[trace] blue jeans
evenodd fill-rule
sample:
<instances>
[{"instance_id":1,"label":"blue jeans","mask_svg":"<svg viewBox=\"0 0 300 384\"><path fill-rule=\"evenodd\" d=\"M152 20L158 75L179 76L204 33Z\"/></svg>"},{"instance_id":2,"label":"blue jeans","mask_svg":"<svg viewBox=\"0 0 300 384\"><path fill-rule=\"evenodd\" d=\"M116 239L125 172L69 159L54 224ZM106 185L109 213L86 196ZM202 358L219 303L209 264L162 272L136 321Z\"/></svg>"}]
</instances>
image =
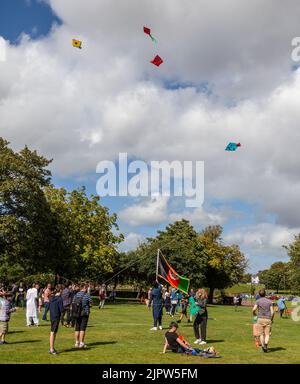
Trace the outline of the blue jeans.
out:
<instances>
[{"instance_id":1,"label":"blue jeans","mask_svg":"<svg viewBox=\"0 0 300 384\"><path fill-rule=\"evenodd\" d=\"M49 310L49 302L45 302L44 305L44 312L42 320L43 318L43 320L47 320L47 314Z\"/></svg>"}]
</instances>

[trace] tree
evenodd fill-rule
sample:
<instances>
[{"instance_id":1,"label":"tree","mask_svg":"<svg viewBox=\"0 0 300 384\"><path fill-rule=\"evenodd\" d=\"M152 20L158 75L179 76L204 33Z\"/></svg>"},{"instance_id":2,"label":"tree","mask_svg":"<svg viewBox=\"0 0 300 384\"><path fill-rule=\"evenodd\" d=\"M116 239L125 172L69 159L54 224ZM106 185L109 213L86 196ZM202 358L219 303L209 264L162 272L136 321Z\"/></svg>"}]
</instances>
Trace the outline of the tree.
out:
<instances>
[{"instance_id":1,"label":"tree","mask_svg":"<svg viewBox=\"0 0 300 384\"><path fill-rule=\"evenodd\" d=\"M31 274L43 267L47 270L51 258L50 253L49 242L51 242L51 219L50 210L43 192L43 188L50 183L50 171L46 169L50 161L39 155L35 151L31 151L26 147L18 153L14 153L8 146L8 142L0 137L0 266L0 276L6 277L15 272L16 275L25 274Z\"/></svg>"},{"instance_id":2,"label":"tree","mask_svg":"<svg viewBox=\"0 0 300 384\"><path fill-rule=\"evenodd\" d=\"M204 229L197 239L204 249L204 253L206 257L205 279L205 283L209 290L209 301L212 302L214 290L219 288L220 290L233 285L239 282L242 277L247 266L247 261L237 245L224 245L221 238L222 232L223 231L221 226L217 225L218 226L209 226Z\"/></svg>"},{"instance_id":3,"label":"tree","mask_svg":"<svg viewBox=\"0 0 300 384\"><path fill-rule=\"evenodd\" d=\"M269 269L265 270L259 272L260 283L264 284L268 289L275 290L278 294L279 290L288 289L290 286L290 264L282 262L274 262Z\"/></svg>"},{"instance_id":4,"label":"tree","mask_svg":"<svg viewBox=\"0 0 300 384\"><path fill-rule=\"evenodd\" d=\"M294 237L294 242L289 245L284 247L287 251L288 255L290 258L290 278L291 288L299 293L300 289L300 234L299 234Z\"/></svg>"},{"instance_id":5,"label":"tree","mask_svg":"<svg viewBox=\"0 0 300 384\"><path fill-rule=\"evenodd\" d=\"M52 266L53 271L57 274L77 278L84 278L97 281L101 281L108 274L113 271L117 254L117 246L123 239L123 234L117 234L118 227L116 222L117 218L115 214L110 216L107 208L100 205L98 196L91 196L90 198L86 195L85 188L68 192L64 188L56 189L52 186L45 189L45 195L48 202L55 221L55 227L58 234L56 248L58 256Z\"/></svg>"},{"instance_id":6,"label":"tree","mask_svg":"<svg viewBox=\"0 0 300 384\"><path fill-rule=\"evenodd\" d=\"M38 155L35 151L31 151L26 147L18 153L13 152L8 146L8 142L0 138L0 278L7 281L18 280L25 276L40 274L48 274L61 275L71 279L102 279L102 275L108 274L113 270L118 253L117 246L123 239L122 235L118 233L117 218L115 214L109 215L108 209L100 205L98 197L94 196L88 197L84 188L69 192L62 188L57 190L50 184L51 174L47 167L50 161Z\"/></svg>"},{"instance_id":7,"label":"tree","mask_svg":"<svg viewBox=\"0 0 300 384\"><path fill-rule=\"evenodd\" d=\"M139 282L141 286L145 287L147 285L152 284L155 279L156 268L157 250L160 249L162 253L178 273L183 276L187 277L191 279L191 285L196 286L201 286L205 278L203 271L205 266L201 246L197 241L197 233L187 220L181 220L168 225L164 231L158 231L158 235L154 238L149 238L134 251L124 255L123 265L127 265L130 263L135 262L120 278L133 282L135 281Z\"/></svg>"}]
</instances>

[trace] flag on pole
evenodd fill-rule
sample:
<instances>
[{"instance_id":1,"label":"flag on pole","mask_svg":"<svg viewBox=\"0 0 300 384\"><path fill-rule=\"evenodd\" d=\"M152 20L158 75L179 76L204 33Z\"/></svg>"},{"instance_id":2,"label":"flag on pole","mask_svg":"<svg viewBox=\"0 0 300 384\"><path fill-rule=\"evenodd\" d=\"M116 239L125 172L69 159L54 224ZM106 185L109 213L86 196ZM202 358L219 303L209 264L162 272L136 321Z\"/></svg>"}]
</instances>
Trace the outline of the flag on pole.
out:
<instances>
[{"instance_id":1,"label":"flag on pole","mask_svg":"<svg viewBox=\"0 0 300 384\"><path fill-rule=\"evenodd\" d=\"M157 276L161 277L163 279L167 282L173 287L187 294L190 280L187 278L180 276L170 265L161 253L161 252L158 251L157 264Z\"/></svg>"}]
</instances>

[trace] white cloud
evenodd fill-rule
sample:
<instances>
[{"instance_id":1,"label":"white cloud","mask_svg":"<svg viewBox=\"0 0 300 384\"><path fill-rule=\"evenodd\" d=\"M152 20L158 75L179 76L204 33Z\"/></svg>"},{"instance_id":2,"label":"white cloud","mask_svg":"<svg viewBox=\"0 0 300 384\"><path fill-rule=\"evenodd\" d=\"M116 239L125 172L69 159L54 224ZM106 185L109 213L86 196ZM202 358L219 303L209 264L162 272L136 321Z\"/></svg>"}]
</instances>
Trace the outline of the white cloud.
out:
<instances>
[{"instance_id":1,"label":"white cloud","mask_svg":"<svg viewBox=\"0 0 300 384\"><path fill-rule=\"evenodd\" d=\"M224 225L228 221L229 217L228 213L217 209L211 208L207 210L203 208L197 208L193 210L188 210L178 213L170 213L169 218L170 221L175 221L183 219L187 220L194 226L203 225L201 226L216 225Z\"/></svg>"},{"instance_id":2,"label":"white cloud","mask_svg":"<svg viewBox=\"0 0 300 384\"><path fill-rule=\"evenodd\" d=\"M119 216L120 220L131 226L154 225L159 224L164 221L168 219L167 213L167 209L168 197L156 197L140 203L132 205L119 212Z\"/></svg>"},{"instance_id":3,"label":"white cloud","mask_svg":"<svg viewBox=\"0 0 300 384\"><path fill-rule=\"evenodd\" d=\"M134 249L145 240L145 237L143 235L133 232L129 232L125 237L124 241L120 244L120 250L126 252Z\"/></svg>"},{"instance_id":4,"label":"white cloud","mask_svg":"<svg viewBox=\"0 0 300 384\"><path fill-rule=\"evenodd\" d=\"M226 243L237 243L249 260L250 264L249 265L251 271L254 272L267 268L275 261L289 261L287 253L283 246L292 243L296 234L299 234L300 228L290 228L283 226L270 223L260 223L258 224L245 226L225 234L223 238Z\"/></svg>"},{"instance_id":5,"label":"white cloud","mask_svg":"<svg viewBox=\"0 0 300 384\"><path fill-rule=\"evenodd\" d=\"M163 1L127 0L115 2L111 0L48 0L64 24L53 29L47 38L32 41L24 35L18 46L6 46L6 61L0 63L0 132L17 150L27 144L49 158L55 158L51 168L56 176L80 177L95 171L98 161L117 158L119 152L127 152L138 159L153 160L205 160L205 191L207 198L224 200L237 200L259 204L261 211L276 215L278 224L288 228L298 227L300 211L299 150L300 135L299 126L300 70L291 73L291 39L299 34L300 2L291 0L288 8L280 0L261 0L195 1L167 0ZM158 202L153 207L149 202L125 209L123 216L135 225L142 223L156 224L168 217L166 205ZM182 212L193 221L225 222L221 213L197 210ZM172 90L164 88L165 83L172 81L190 82L196 86ZM236 153L224 152L227 142L237 140L243 145ZM152 66L149 61L157 50L166 62L159 68ZM157 47L142 31L143 25L149 25L158 41ZM208 97L195 87L206 82L214 93ZM74 36L83 40L83 50L73 48L70 41Z\"/></svg>"}]
</instances>

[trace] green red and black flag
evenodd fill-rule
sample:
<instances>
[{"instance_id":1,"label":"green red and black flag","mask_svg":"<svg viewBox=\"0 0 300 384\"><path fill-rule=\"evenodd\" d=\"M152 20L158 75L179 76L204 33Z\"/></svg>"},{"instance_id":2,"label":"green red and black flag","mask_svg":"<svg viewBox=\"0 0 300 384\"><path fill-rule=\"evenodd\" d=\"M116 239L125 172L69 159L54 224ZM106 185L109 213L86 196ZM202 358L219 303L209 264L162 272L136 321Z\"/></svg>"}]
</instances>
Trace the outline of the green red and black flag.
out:
<instances>
[{"instance_id":1,"label":"green red and black flag","mask_svg":"<svg viewBox=\"0 0 300 384\"><path fill-rule=\"evenodd\" d=\"M190 280L187 278L180 276L171 266L167 261L163 255L158 250L157 263L157 275L163 279L167 282L173 287L187 294Z\"/></svg>"}]
</instances>

